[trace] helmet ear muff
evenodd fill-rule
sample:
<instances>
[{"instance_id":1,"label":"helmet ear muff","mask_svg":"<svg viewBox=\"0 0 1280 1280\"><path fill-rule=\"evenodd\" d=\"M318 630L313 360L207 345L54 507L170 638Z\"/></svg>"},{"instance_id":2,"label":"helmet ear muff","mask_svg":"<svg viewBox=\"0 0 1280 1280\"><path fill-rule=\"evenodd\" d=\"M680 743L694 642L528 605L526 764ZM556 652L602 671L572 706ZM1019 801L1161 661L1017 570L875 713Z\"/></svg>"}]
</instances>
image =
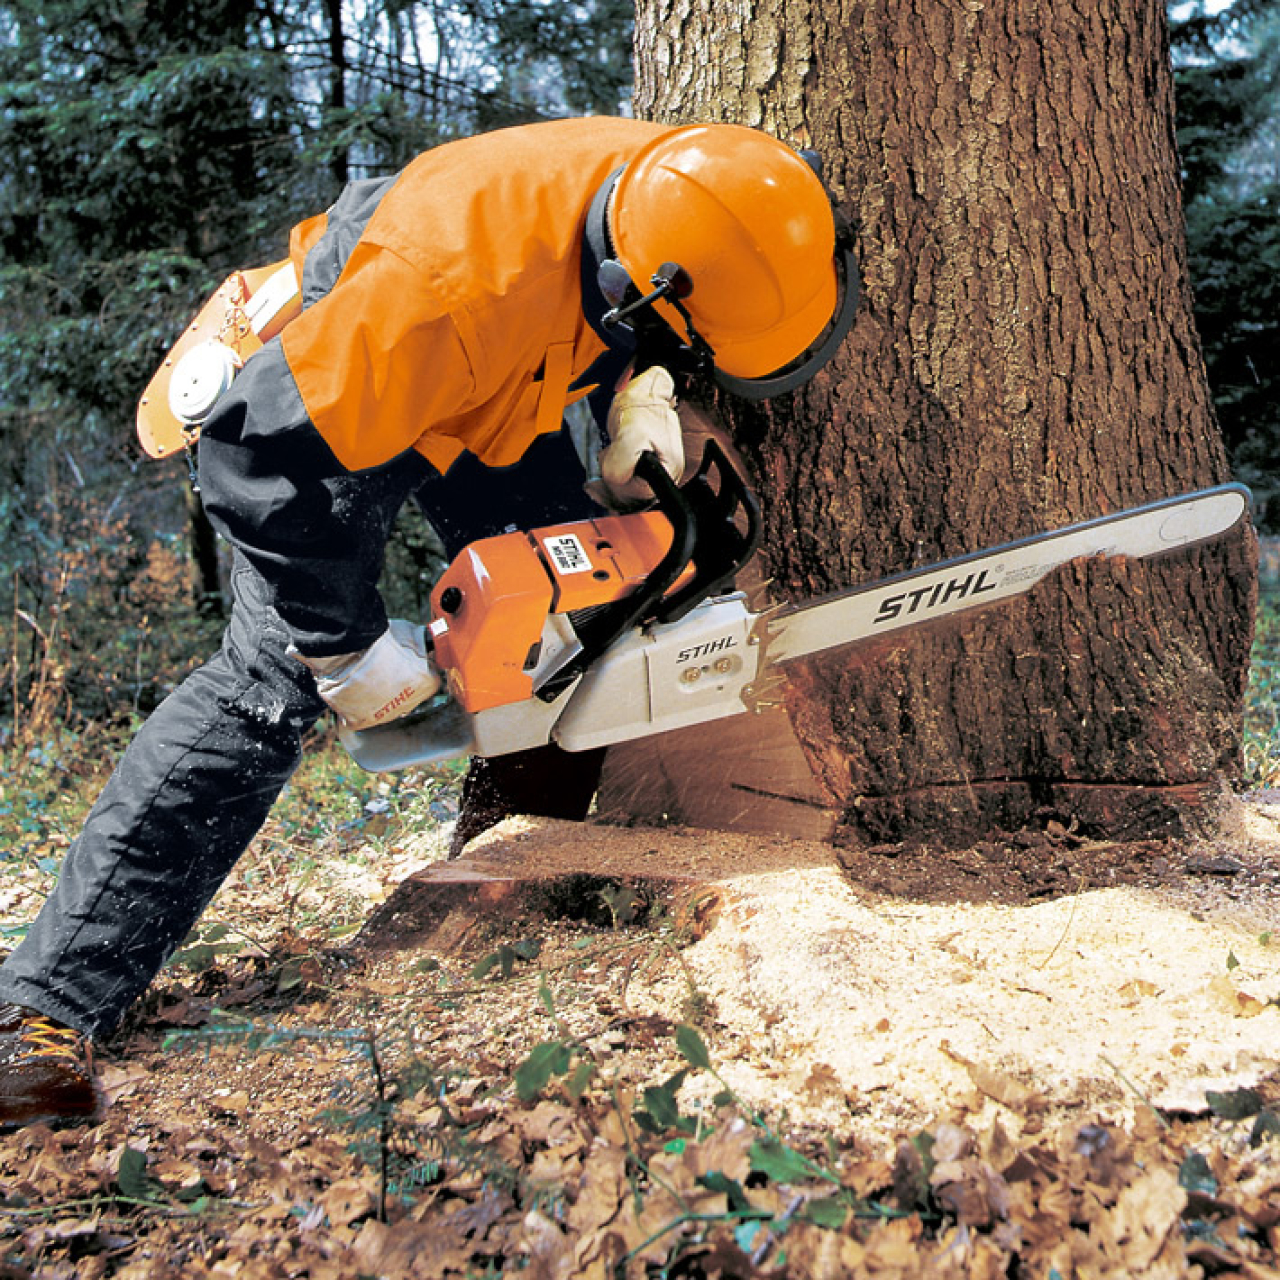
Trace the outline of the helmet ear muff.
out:
<instances>
[{"instance_id":1,"label":"helmet ear muff","mask_svg":"<svg viewBox=\"0 0 1280 1280\"><path fill-rule=\"evenodd\" d=\"M614 316L613 323L617 323L617 314L640 296L626 269L616 259L606 258L600 263L596 280L602 295L611 310L607 314Z\"/></svg>"}]
</instances>

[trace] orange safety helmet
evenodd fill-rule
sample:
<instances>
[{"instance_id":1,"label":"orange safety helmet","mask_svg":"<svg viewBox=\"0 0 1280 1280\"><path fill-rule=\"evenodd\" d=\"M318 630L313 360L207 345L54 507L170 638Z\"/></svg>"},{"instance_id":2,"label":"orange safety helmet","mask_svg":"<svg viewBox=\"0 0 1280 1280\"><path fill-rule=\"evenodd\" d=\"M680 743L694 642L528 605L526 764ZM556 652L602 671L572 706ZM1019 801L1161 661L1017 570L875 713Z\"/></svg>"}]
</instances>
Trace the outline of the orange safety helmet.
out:
<instances>
[{"instance_id":1,"label":"orange safety helmet","mask_svg":"<svg viewBox=\"0 0 1280 1280\"><path fill-rule=\"evenodd\" d=\"M680 128L649 143L620 171L608 202L607 226L613 254L635 287L663 281L673 266L681 268L680 282L652 303L676 333L687 332L693 344L709 346L719 380L740 393L799 359L835 321L843 340L857 302L857 270L848 244L837 245L837 222L829 196L817 171L805 157L766 133L732 124L706 124ZM839 341L824 344L824 364Z\"/></svg>"}]
</instances>

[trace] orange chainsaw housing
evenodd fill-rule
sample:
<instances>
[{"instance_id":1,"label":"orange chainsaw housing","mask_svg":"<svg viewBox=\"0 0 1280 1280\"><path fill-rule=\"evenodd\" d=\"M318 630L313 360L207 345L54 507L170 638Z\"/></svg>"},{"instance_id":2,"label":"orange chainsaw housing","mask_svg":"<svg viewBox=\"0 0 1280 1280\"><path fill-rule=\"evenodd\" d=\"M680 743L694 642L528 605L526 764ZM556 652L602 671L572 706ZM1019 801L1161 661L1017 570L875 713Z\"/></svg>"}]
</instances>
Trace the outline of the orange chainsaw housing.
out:
<instances>
[{"instance_id":1,"label":"orange chainsaw housing","mask_svg":"<svg viewBox=\"0 0 1280 1280\"><path fill-rule=\"evenodd\" d=\"M174 372L183 357L205 342L213 341L229 349L237 367L301 313L301 300L296 271L289 260L258 268L233 272L207 301L165 357L139 401L136 423L139 440L148 456L161 459L196 443L200 427L180 420L171 407L170 393Z\"/></svg>"},{"instance_id":2,"label":"orange chainsaw housing","mask_svg":"<svg viewBox=\"0 0 1280 1280\"><path fill-rule=\"evenodd\" d=\"M567 613L617 601L637 589L666 553L672 542L672 524L658 511L646 511L503 534L474 542L460 552L433 589L431 633L437 665L447 673L450 696L470 713L526 699L533 695L532 672L538 661L547 615ZM680 586L693 572L689 567L675 585Z\"/></svg>"}]
</instances>

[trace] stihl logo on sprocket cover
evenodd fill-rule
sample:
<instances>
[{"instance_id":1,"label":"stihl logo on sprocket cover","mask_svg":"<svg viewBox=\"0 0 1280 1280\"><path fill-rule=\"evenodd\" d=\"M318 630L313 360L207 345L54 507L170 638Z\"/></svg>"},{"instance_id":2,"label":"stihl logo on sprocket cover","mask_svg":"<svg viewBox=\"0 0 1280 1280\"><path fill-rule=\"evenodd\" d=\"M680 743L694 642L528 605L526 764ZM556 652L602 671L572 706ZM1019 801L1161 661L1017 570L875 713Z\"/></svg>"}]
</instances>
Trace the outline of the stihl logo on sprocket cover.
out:
<instances>
[{"instance_id":1,"label":"stihl logo on sprocket cover","mask_svg":"<svg viewBox=\"0 0 1280 1280\"><path fill-rule=\"evenodd\" d=\"M708 657L714 654L722 652L735 646L737 642L734 636L728 635L716 640L681 650L677 655L676 662L682 664Z\"/></svg>"}]
</instances>

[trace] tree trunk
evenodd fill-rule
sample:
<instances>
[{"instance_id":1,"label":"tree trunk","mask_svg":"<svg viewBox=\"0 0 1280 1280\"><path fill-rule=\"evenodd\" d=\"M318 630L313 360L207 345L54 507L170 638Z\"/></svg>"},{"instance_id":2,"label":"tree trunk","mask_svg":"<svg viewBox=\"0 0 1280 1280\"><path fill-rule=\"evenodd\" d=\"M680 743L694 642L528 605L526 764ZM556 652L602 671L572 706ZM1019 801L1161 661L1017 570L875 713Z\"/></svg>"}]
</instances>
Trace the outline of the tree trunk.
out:
<instances>
[{"instance_id":1,"label":"tree trunk","mask_svg":"<svg viewBox=\"0 0 1280 1280\"><path fill-rule=\"evenodd\" d=\"M188 544L192 574L193 595L197 609L202 616L213 617L225 616L225 607L220 578L217 535L206 513L197 491L191 486L186 486L183 491L188 523Z\"/></svg>"},{"instance_id":2,"label":"tree trunk","mask_svg":"<svg viewBox=\"0 0 1280 1280\"><path fill-rule=\"evenodd\" d=\"M781 598L800 599L1228 478L1193 322L1185 253L1163 0L963 0L811 0L640 1L637 17L637 115L673 121L728 120L757 126L823 154L827 179L857 228L865 301L844 351L803 393L762 407L724 406L735 438L753 471L766 511L765 569ZM1153 562L1096 561L1064 567L1019 601L858 653L789 666L786 708L841 841L957 838L1054 819L1111 838L1175 831L1239 774L1240 723L1255 594L1256 542L1246 528L1206 548Z\"/></svg>"},{"instance_id":3,"label":"tree trunk","mask_svg":"<svg viewBox=\"0 0 1280 1280\"><path fill-rule=\"evenodd\" d=\"M325 10L328 24L329 82L325 103L339 123L339 128L345 128L345 122L341 119L347 109L346 81L349 68L346 51L346 40L343 22L342 0L325 0ZM343 143L334 146L330 161L330 168L337 189L341 190L349 181L349 158L347 145Z\"/></svg>"}]
</instances>

